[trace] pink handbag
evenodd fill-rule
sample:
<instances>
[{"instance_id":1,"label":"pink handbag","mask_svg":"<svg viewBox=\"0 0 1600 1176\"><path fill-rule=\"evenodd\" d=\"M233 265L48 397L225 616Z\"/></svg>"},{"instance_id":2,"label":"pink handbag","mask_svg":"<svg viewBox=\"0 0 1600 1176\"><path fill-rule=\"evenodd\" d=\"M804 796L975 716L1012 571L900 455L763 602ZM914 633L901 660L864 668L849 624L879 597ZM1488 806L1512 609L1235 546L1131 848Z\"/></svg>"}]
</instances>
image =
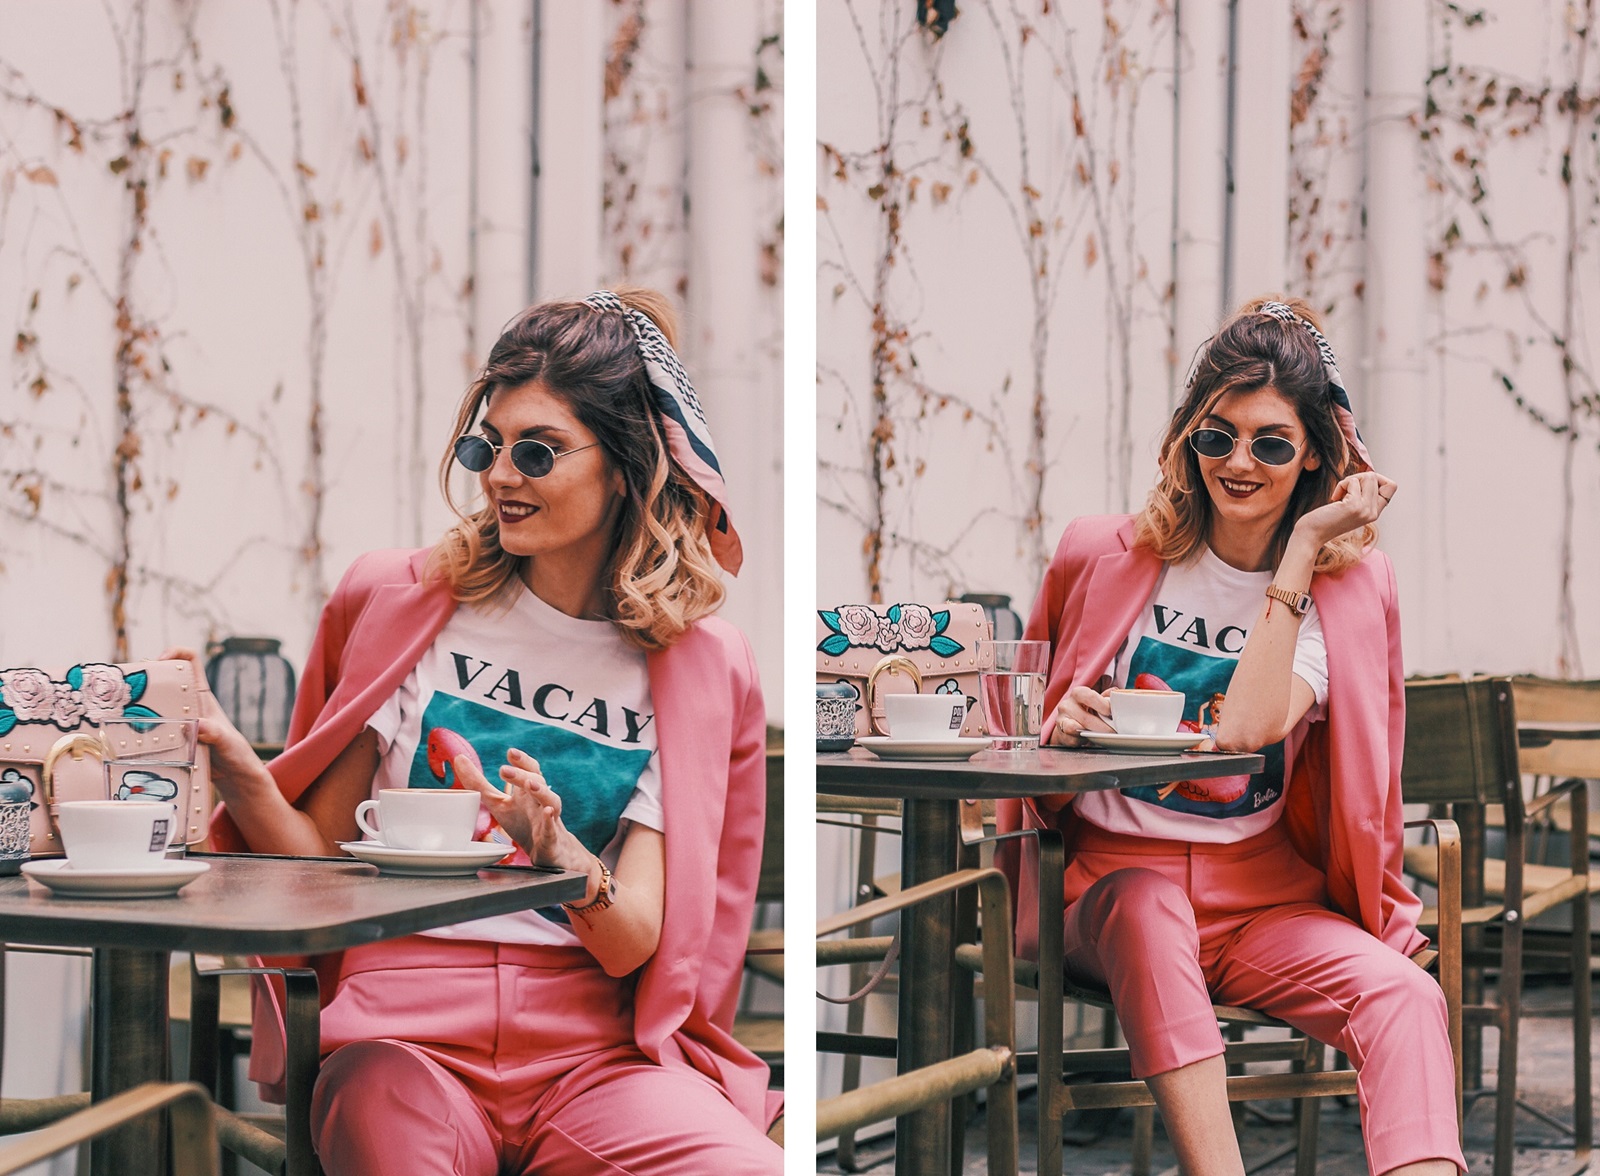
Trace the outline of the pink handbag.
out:
<instances>
[{"instance_id":1,"label":"pink handbag","mask_svg":"<svg viewBox=\"0 0 1600 1176\"><path fill-rule=\"evenodd\" d=\"M113 719L194 719L199 713L193 665L184 659L123 664L79 663L60 673L30 666L0 669L0 781L25 784L30 794L30 852L34 857L60 855L63 851L55 821L56 807L63 800L107 799L102 763L104 751L97 729L102 721ZM192 845L205 839L213 806L207 747L197 746L194 768L176 783L173 797L183 829L177 841Z\"/></svg>"},{"instance_id":2,"label":"pink handbag","mask_svg":"<svg viewBox=\"0 0 1600 1176\"><path fill-rule=\"evenodd\" d=\"M844 605L818 611L816 681L843 683L856 692L856 736L882 734L884 693L959 693L967 697L967 717L962 729L963 737L985 734L981 707L977 705L979 664L977 641L990 638L990 626L980 604L949 602L935 605L901 603L890 606Z\"/></svg>"}]
</instances>

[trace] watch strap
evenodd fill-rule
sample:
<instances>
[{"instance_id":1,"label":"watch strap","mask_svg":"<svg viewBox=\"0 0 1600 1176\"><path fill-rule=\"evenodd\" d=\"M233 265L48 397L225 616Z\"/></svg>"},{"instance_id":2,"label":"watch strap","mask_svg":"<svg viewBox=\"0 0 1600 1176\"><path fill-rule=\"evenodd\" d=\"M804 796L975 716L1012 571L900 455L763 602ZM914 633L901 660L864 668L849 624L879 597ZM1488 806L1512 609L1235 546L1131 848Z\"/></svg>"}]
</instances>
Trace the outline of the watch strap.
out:
<instances>
[{"instance_id":1,"label":"watch strap","mask_svg":"<svg viewBox=\"0 0 1600 1176\"><path fill-rule=\"evenodd\" d=\"M1312 597L1307 593L1298 593L1282 588L1275 584L1270 584L1265 591L1267 596L1284 604L1298 617L1305 617L1312 603Z\"/></svg>"},{"instance_id":2,"label":"watch strap","mask_svg":"<svg viewBox=\"0 0 1600 1176\"><path fill-rule=\"evenodd\" d=\"M600 884L594 897L580 904L564 903L560 905L571 914L585 914L607 909L612 905L615 893L615 887L612 873L603 860L595 857L601 871Z\"/></svg>"}]
</instances>

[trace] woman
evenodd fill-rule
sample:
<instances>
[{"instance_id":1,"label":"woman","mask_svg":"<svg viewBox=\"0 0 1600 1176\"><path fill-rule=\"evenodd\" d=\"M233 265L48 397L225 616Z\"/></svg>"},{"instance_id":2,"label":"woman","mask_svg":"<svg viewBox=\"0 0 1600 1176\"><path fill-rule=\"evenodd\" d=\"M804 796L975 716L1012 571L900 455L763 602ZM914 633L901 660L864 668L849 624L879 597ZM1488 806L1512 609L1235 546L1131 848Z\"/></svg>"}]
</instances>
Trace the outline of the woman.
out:
<instances>
[{"instance_id":1,"label":"woman","mask_svg":"<svg viewBox=\"0 0 1600 1176\"><path fill-rule=\"evenodd\" d=\"M742 554L703 414L671 345L671 314L660 294L627 290L532 307L508 325L460 406L440 475L459 521L433 550L371 553L355 562L325 607L297 698L287 751L265 768L209 698L200 724L226 810L213 827L217 840L259 852L328 855L359 835L353 811L382 787L470 786L523 860L586 873L586 894L563 910L523 911L346 952L325 978L322 1069L313 1101L313 1138L329 1176L395 1171L470 1173L779 1173L782 1150L764 1135L779 1110L764 1066L729 1036L758 871L764 802L764 711L752 657L743 635L711 615L724 597L716 564L736 573ZM463 513L449 488L454 464L475 472L483 502Z\"/></svg>"},{"instance_id":2,"label":"woman","mask_svg":"<svg viewBox=\"0 0 1600 1176\"><path fill-rule=\"evenodd\" d=\"M1213 1001L1265 1011L1348 1053L1359 1071L1363 1127L1371 1171L1440 1174L1462 1169L1444 1001L1438 985L1406 958L1426 943L1416 928L1421 905L1400 876L1402 823L1398 765L1403 742L1403 688L1395 585L1389 561L1371 545L1396 484L1371 469L1329 346L1310 307L1295 299L1250 301L1206 343L1160 449L1160 478L1139 516L1080 518L1066 528L1024 635L1052 643L1046 739L1070 747L1110 730L1109 687L1170 688L1186 694L1183 729L1207 733L1221 750L1262 752L1267 768L1251 778L1049 798L1036 806L1001 801L1003 828L1058 826L1066 839L1064 963L1069 976L1108 986L1126 1032L1134 1074L1148 1081L1186 1174L1243 1172L1226 1100L1223 1043L1211 1010ZM1019 887L1019 941L1034 943L1036 875L1025 862Z\"/></svg>"}]
</instances>

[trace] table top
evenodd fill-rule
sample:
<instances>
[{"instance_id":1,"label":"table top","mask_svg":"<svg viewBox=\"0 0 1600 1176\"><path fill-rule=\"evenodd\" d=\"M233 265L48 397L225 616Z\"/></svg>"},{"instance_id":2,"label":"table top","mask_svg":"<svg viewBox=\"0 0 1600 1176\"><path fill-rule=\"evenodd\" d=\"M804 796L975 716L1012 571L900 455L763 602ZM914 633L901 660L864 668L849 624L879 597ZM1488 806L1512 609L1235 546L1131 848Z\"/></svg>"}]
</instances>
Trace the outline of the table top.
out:
<instances>
[{"instance_id":1,"label":"table top","mask_svg":"<svg viewBox=\"0 0 1600 1176\"><path fill-rule=\"evenodd\" d=\"M1600 720L1518 720L1517 725L1519 746L1531 748L1546 746L1554 742L1569 740L1600 740Z\"/></svg>"},{"instance_id":2,"label":"table top","mask_svg":"<svg viewBox=\"0 0 1600 1176\"><path fill-rule=\"evenodd\" d=\"M0 940L49 945L293 955L334 951L468 920L580 899L587 885L584 874L522 867L491 867L466 877L410 877L383 875L374 867L346 858L190 854L212 868L173 896L141 899L55 898L44 886L21 876L0 879Z\"/></svg>"},{"instance_id":3,"label":"table top","mask_svg":"<svg viewBox=\"0 0 1600 1176\"><path fill-rule=\"evenodd\" d=\"M887 761L859 748L844 752L817 754L817 790L828 794L919 799L959 799L969 797L1027 797L1242 775L1261 771L1265 762L1260 754L1189 753L1169 754L1124 754L1085 749L1052 748L1026 752L981 752L966 761Z\"/></svg>"}]
</instances>

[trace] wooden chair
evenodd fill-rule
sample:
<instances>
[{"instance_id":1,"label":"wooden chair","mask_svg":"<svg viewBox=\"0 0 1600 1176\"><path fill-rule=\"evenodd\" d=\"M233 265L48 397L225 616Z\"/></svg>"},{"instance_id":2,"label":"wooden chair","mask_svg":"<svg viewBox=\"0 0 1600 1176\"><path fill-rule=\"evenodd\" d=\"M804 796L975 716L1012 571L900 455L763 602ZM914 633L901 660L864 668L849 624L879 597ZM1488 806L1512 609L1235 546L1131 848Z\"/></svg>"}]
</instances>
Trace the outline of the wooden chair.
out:
<instances>
[{"instance_id":1,"label":"wooden chair","mask_svg":"<svg viewBox=\"0 0 1600 1176\"><path fill-rule=\"evenodd\" d=\"M968 888L976 888L987 933L978 954L986 991L984 1045L912 1072L845 1092L817 1103L817 1140L823 1141L875 1122L982 1090L987 1090L988 1172L993 1176L1015 1175L1018 1169L1018 1144L1014 1026L1014 994L1010 899L1004 876L996 869L964 869L895 894L857 905L818 923L817 966L859 962L863 945L874 941L858 938L830 942L826 937L901 911L926 900ZM853 1035L818 1033L819 1052L864 1052L882 1055L884 1042L877 1038L842 1040Z\"/></svg>"},{"instance_id":2,"label":"wooden chair","mask_svg":"<svg viewBox=\"0 0 1600 1176\"><path fill-rule=\"evenodd\" d=\"M1132 1079L1072 1084L1071 1076L1129 1070L1126 1048L1063 1049L1063 1000L1068 1000L1113 1010L1108 991L1067 983L1060 968L1019 960L1016 966L1017 984L1035 989L1039 1001L1037 1054L1019 1056L1019 1071L1038 1073L1038 1176L1058 1176L1062 1171L1062 1122L1068 1111L1123 1107L1150 1108L1156 1105L1145 1081ZM1325 1048L1314 1040L1298 1034L1287 1040L1243 1041L1241 1030L1256 1028L1289 1029L1286 1024L1252 1009L1213 1005L1214 1015L1226 1031L1227 1095L1231 1102L1273 1099L1296 1100L1296 1141L1256 1161L1257 1169L1295 1152L1297 1176L1315 1172L1320 1098L1356 1094L1355 1072L1324 1069ZM1444 915L1437 945L1414 955L1414 962L1437 976L1445 994L1456 1073L1458 1118L1461 1107L1461 1004L1460 843L1454 821L1432 818L1407 824L1433 829ZM1064 846L1056 830L1025 831L993 836L983 832L980 802L970 800L963 810L963 840L970 854L981 844L1015 841L1039 855L1039 960L1062 959ZM1153 1116L1136 1111L1132 1170L1136 1176L1149 1171ZM1289 1073L1246 1074L1243 1065L1270 1062L1290 1062ZM957 948L958 961L971 966L972 948Z\"/></svg>"},{"instance_id":3,"label":"wooden chair","mask_svg":"<svg viewBox=\"0 0 1600 1176\"><path fill-rule=\"evenodd\" d=\"M1600 723L1600 679L1568 680L1518 675L1512 679L1515 709L1518 720ZM1580 778L1590 782L1591 796L1596 781L1600 781L1600 740L1557 740L1536 747L1519 740L1519 760L1524 777L1533 777L1532 797L1539 797L1563 779ZM1554 884L1563 870L1547 863L1559 858L1558 839L1572 835L1567 806L1552 806L1529 819L1529 856L1537 859L1525 867L1525 882L1542 889ZM1566 971L1571 949L1570 931L1547 927L1531 921L1523 931L1525 971ZM1592 896L1600 892L1600 870L1589 867L1589 889L1591 894L1590 937L1591 975L1600 964L1600 930L1594 918ZM1498 895L1496 860L1485 859L1485 885L1487 894ZM1495 811L1490 809L1489 823L1495 826Z\"/></svg>"},{"instance_id":4,"label":"wooden chair","mask_svg":"<svg viewBox=\"0 0 1600 1176\"><path fill-rule=\"evenodd\" d=\"M899 800L818 794L815 801L816 824L849 829L857 835L853 903L858 904L899 891L899 875L879 877L877 873L877 837L899 835L898 826L881 824L884 820L897 821L901 812ZM881 964L890 939L870 936L870 926L859 923L849 929L850 937L872 944L864 950L864 958L850 962L849 992L858 993L868 984L874 964ZM835 1156L841 1171L856 1172L872 1162L863 1163L858 1153L857 1129L848 1127L839 1134ZM862 1054L843 1052L841 1088L844 1093L860 1086ZM865 1029L866 1001L864 996L847 1002L845 1034L859 1037ZM890 997L897 992L897 977L889 971L873 984L869 991Z\"/></svg>"},{"instance_id":5,"label":"wooden chair","mask_svg":"<svg viewBox=\"0 0 1600 1176\"><path fill-rule=\"evenodd\" d=\"M1583 778L1564 779L1530 801L1524 799L1522 772L1531 760L1519 758L1513 685L1508 678L1481 678L1466 682L1419 682L1407 684L1406 799L1449 808L1463 831L1462 919L1466 926L1465 1066L1469 1098L1488 1094L1481 1084L1481 1028L1487 1024L1499 1030L1499 1057L1496 1082L1495 1176L1510 1176L1513 1160L1518 1048L1524 969L1524 929L1526 921L1566 903L1573 913L1569 952L1573 990L1574 1122L1570 1129L1523 1103L1519 1105L1574 1137L1574 1172L1585 1169L1592 1146L1593 1116L1590 1073L1591 991L1589 962L1587 788ZM1527 859L1528 826L1565 799L1571 833L1570 868L1531 867ZM1484 852L1488 807L1501 806L1505 836L1505 856L1497 862ZM1408 872L1431 883L1434 871L1426 847L1411 847L1406 854ZM1498 969L1496 1001L1486 999L1485 968Z\"/></svg>"},{"instance_id":6,"label":"wooden chair","mask_svg":"<svg viewBox=\"0 0 1600 1176\"><path fill-rule=\"evenodd\" d=\"M208 1090L195 1083L148 1083L95 1104L88 1090L38 1098L9 1098L0 1100L0 1135L35 1133L27 1140L0 1150L0 1173L16 1171L76 1144L85 1142L148 1113L172 1106L169 1136L174 1152L174 1171L217 1174L215 1119ZM5 956L17 952L89 958L93 953L87 948L0 944L0 1029L3 1029L6 980ZM194 1104L196 1095L205 1095L203 1114ZM204 1160L196 1159L195 1146L203 1146ZM4 1054L3 1032L0 1032L0 1058Z\"/></svg>"}]
</instances>

